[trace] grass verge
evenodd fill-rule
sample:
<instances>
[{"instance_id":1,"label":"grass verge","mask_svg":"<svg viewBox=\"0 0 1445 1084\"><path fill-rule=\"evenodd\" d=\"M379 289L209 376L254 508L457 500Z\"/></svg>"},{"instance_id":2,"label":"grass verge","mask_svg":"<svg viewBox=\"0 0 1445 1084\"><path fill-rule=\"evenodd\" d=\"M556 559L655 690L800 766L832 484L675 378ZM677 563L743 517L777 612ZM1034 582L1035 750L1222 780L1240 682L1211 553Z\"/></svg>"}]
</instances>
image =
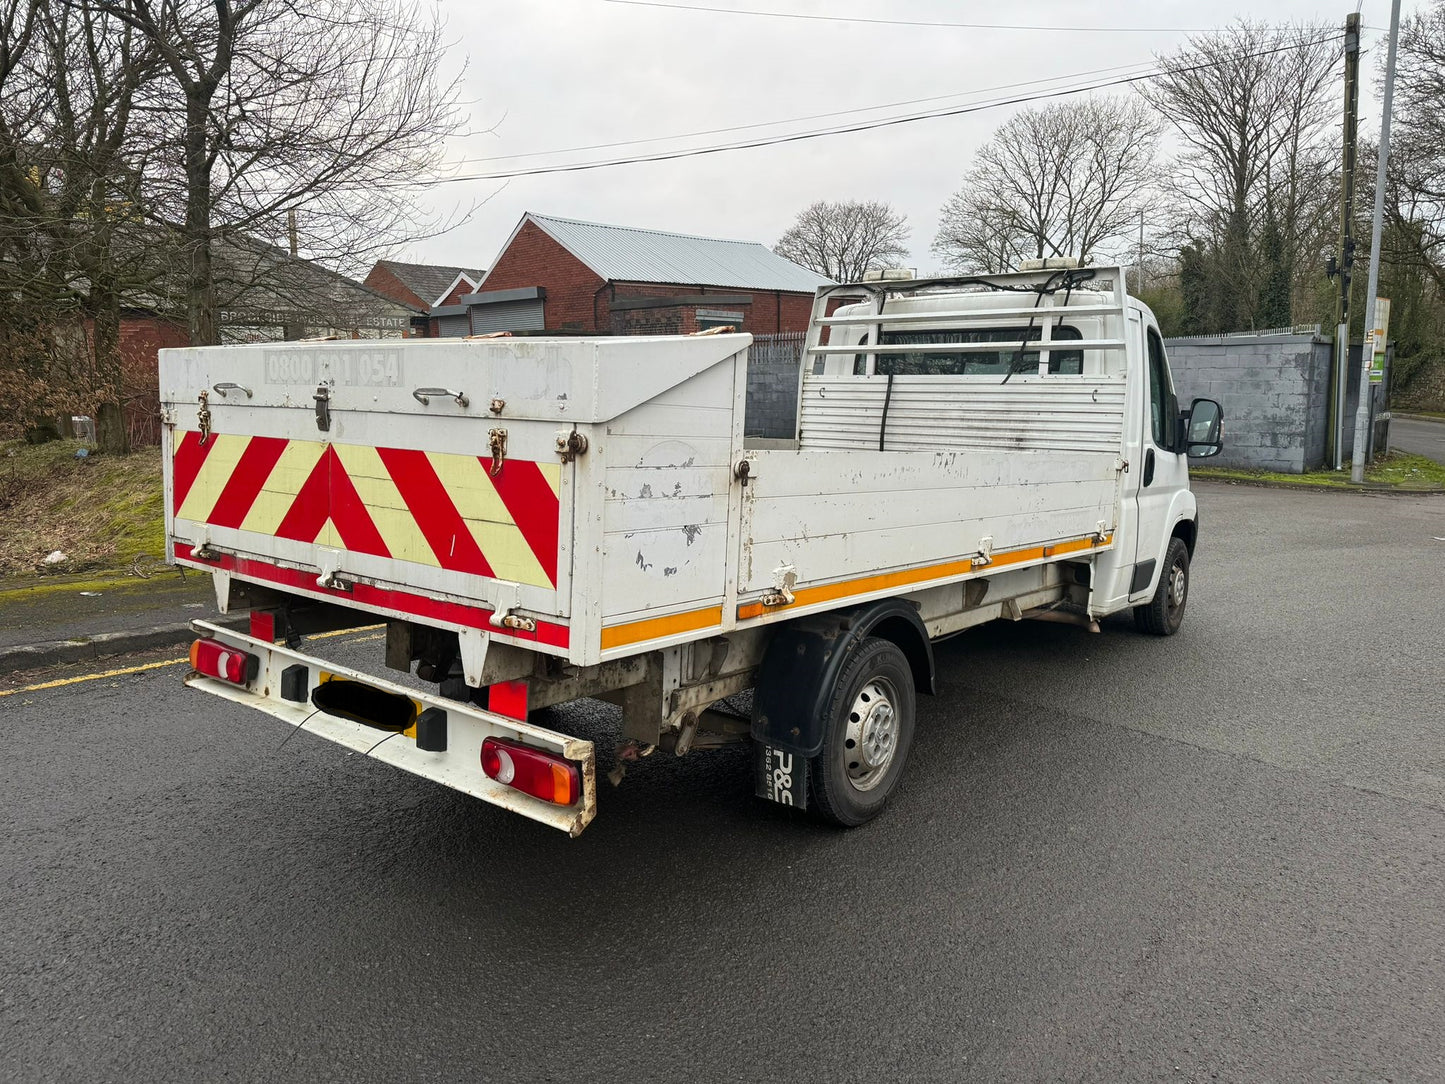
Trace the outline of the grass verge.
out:
<instances>
[{"instance_id":1,"label":"grass verge","mask_svg":"<svg viewBox=\"0 0 1445 1084\"><path fill-rule=\"evenodd\" d=\"M159 449L150 448L124 456L92 454L78 460L75 453L84 445L74 441L58 441L36 446L14 441L0 445L0 577L126 570L137 556L161 557L164 553L163 487ZM58 549L67 559L55 565L44 565L45 557Z\"/></svg>"},{"instance_id":2,"label":"grass verge","mask_svg":"<svg viewBox=\"0 0 1445 1084\"><path fill-rule=\"evenodd\" d=\"M1365 481L1367 486L1387 486L1401 491L1418 492L1432 492L1445 490L1445 466L1423 456L1396 452L1380 458L1366 468ZM1340 489L1354 489L1361 488L1350 482L1350 471L1320 470L1297 474L1245 469L1190 467L1190 475L1195 478L1297 486L1310 486Z\"/></svg>"}]
</instances>

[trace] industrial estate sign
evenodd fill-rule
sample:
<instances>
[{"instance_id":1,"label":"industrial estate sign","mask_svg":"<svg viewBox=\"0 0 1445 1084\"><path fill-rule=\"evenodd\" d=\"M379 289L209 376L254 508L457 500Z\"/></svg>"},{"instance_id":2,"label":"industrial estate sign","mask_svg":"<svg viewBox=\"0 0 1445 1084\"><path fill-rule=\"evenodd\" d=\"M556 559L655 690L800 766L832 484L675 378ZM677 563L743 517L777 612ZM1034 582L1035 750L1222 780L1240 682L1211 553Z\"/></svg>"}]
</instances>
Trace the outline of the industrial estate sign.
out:
<instances>
[{"instance_id":1,"label":"industrial estate sign","mask_svg":"<svg viewBox=\"0 0 1445 1084\"><path fill-rule=\"evenodd\" d=\"M326 311L274 308L225 308L219 317L223 325L238 326L281 327L294 325L323 326L348 329L405 330L410 327L410 317L406 314L390 314L361 310Z\"/></svg>"}]
</instances>

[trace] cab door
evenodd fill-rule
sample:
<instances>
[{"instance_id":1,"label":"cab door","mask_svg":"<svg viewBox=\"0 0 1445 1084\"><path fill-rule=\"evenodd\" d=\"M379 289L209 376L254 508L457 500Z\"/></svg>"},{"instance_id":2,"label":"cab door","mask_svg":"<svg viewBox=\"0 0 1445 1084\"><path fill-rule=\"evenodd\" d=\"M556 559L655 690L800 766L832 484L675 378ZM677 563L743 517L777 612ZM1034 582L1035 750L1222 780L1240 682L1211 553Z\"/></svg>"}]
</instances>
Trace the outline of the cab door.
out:
<instances>
[{"instance_id":1,"label":"cab door","mask_svg":"<svg viewBox=\"0 0 1445 1084\"><path fill-rule=\"evenodd\" d=\"M1146 320L1144 328L1145 342L1145 361L1141 455L1135 495L1138 528L1136 534L1135 566L1129 593L1131 603L1147 599L1153 591L1169 533L1173 525L1169 520L1175 494L1187 485L1186 457L1173 449L1178 447L1179 410L1163 342L1155 325Z\"/></svg>"}]
</instances>

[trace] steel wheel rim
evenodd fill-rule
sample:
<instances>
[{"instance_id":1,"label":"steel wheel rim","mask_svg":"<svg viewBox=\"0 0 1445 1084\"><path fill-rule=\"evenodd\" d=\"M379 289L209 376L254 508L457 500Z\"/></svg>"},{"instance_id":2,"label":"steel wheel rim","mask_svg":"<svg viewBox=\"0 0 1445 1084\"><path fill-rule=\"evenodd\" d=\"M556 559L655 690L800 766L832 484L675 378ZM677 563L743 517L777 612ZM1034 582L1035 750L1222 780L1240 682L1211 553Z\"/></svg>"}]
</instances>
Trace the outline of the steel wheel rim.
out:
<instances>
[{"instance_id":1,"label":"steel wheel rim","mask_svg":"<svg viewBox=\"0 0 1445 1084\"><path fill-rule=\"evenodd\" d=\"M898 697L893 685L885 678L877 677L867 682L859 692L850 708L842 752L846 775L854 789L864 792L874 789L885 777L897 751L899 730Z\"/></svg>"},{"instance_id":2,"label":"steel wheel rim","mask_svg":"<svg viewBox=\"0 0 1445 1084\"><path fill-rule=\"evenodd\" d=\"M1177 610L1183 606L1187 590L1186 572L1182 563L1176 562L1170 570L1169 597L1170 610Z\"/></svg>"}]
</instances>

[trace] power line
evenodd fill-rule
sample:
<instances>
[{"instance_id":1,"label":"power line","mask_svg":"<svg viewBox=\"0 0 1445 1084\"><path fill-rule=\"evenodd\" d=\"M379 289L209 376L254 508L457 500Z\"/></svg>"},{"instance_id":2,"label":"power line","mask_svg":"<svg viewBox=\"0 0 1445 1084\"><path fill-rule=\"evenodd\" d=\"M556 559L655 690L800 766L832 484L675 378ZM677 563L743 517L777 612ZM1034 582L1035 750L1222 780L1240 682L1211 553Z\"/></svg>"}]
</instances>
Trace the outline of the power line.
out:
<instances>
[{"instance_id":1,"label":"power line","mask_svg":"<svg viewBox=\"0 0 1445 1084\"><path fill-rule=\"evenodd\" d=\"M984 110L1039 101L1141 82L1164 73L1183 74L1214 66L1215 60L1193 65L1155 67L1142 73L1097 82L1047 90L1018 96L822 129L740 141L706 147L685 149L571 164L544 166L437 178L427 181L399 182L393 187L433 187L443 184L472 181L503 180L521 177L586 171L623 165L652 163L797 142L979 112ZM1306 42L1294 42L1232 57L1236 60L1266 56L1324 42L1340 40L1344 35L1334 32Z\"/></svg>"},{"instance_id":2,"label":"power line","mask_svg":"<svg viewBox=\"0 0 1445 1084\"><path fill-rule=\"evenodd\" d=\"M658 0L604 0L604 2L628 6L656 8L667 10L725 14L810 21L939 28L954 28L984 30L1126 33L1211 33L1218 28L1206 29L1170 27L1068 26L1055 26L1031 24L1009 24L914 20L826 15L669 3Z\"/></svg>"},{"instance_id":3,"label":"power line","mask_svg":"<svg viewBox=\"0 0 1445 1084\"><path fill-rule=\"evenodd\" d=\"M790 124L947 100L961 97L995 92L1133 70L1153 66L1151 60L984 88L834 111L691 132L540 151L460 159L451 165L476 164L555 155L692 138Z\"/></svg>"}]
</instances>

